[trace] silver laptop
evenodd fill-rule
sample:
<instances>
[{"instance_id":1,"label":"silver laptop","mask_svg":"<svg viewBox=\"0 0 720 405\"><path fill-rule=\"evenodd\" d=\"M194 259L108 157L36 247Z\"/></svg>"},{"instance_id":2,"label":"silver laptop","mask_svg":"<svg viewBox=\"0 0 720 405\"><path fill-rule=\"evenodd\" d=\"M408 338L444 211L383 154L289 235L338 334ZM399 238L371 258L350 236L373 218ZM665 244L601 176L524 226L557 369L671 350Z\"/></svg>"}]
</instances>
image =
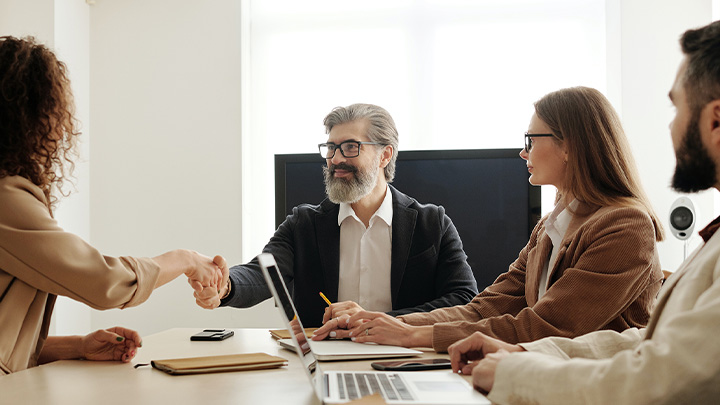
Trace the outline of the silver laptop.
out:
<instances>
[{"instance_id":1,"label":"silver laptop","mask_svg":"<svg viewBox=\"0 0 720 405\"><path fill-rule=\"evenodd\" d=\"M258 258L262 271L292 338L294 349L303 363L303 367L313 387L316 396L325 404L343 403L375 393L379 392L388 404L490 404L489 400L475 390L461 377L449 371L429 372L330 371L323 372L317 364L317 359L313 348L305 336L303 326L284 283L274 258L271 254L263 253Z\"/></svg>"}]
</instances>

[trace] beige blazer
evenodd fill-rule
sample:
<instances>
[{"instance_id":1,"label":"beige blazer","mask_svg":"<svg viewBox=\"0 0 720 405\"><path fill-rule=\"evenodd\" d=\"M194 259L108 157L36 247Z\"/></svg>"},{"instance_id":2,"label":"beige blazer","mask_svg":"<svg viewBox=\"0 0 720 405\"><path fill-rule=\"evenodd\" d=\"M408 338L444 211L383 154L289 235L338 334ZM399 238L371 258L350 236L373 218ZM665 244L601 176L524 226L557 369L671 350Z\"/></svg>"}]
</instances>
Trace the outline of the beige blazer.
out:
<instances>
[{"instance_id":1,"label":"beige blazer","mask_svg":"<svg viewBox=\"0 0 720 405\"><path fill-rule=\"evenodd\" d=\"M631 329L621 333L606 331L591 333L575 339L549 338L521 345L530 352L512 354L499 363L495 376L495 384L490 394L490 399L500 404L666 404L715 404L720 402L720 232L716 232L708 242L696 250L668 280L662 289L646 329Z\"/></svg>"},{"instance_id":2,"label":"beige blazer","mask_svg":"<svg viewBox=\"0 0 720 405\"><path fill-rule=\"evenodd\" d=\"M511 343L527 342L550 336L574 337L600 329L623 330L647 325L652 306L661 284L662 277L656 245L654 227L650 217L643 208L610 206L598 208L580 204L562 240L555 264L551 270L546 294L538 300L540 276L552 249L552 243L545 230L545 217L535 227L529 241L510 268L468 304L421 313L405 315L398 317L411 325L433 325L433 348L437 351L445 351L449 345L478 331Z\"/></svg>"},{"instance_id":3,"label":"beige blazer","mask_svg":"<svg viewBox=\"0 0 720 405\"><path fill-rule=\"evenodd\" d=\"M146 300L154 288L160 269L153 260L146 258L121 257L117 258L105 256L76 235L63 231L50 214L47 201L41 190L27 179L16 176L0 178L0 376L36 365L38 356L47 337L49 324L56 295L66 296L97 309L122 308L136 305Z\"/></svg>"}]
</instances>

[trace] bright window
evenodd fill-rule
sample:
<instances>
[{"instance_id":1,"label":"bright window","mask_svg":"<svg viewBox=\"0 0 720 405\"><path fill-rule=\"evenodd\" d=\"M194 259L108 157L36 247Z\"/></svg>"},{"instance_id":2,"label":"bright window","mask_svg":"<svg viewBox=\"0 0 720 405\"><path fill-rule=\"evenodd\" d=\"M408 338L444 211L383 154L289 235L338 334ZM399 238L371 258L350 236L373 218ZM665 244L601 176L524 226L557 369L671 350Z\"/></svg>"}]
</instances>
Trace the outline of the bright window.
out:
<instances>
[{"instance_id":1,"label":"bright window","mask_svg":"<svg viewBox=\"0 0 720 405\"><path fill-rule=\"evenodd\" d=\"M403 1L382 0L355 2L332 1L250 0L246 3L244 95L243 166L243 255L247 259L260 252L274 230L274 199L273 155L277 153L305 153L317 151L317 144L326 140L322 120L333 107L360 102L377 104L387 109L394 117L400 134L400 150L495 148L521 148L532 111L532 103L548 92L565 87L581 85L594 87L604 92L606 87L606 45L605 2L598 0L567 0L533 1L529 0ZM544 210L551 209L553 191L544 189Z\"/></svg>"}]
</instances>

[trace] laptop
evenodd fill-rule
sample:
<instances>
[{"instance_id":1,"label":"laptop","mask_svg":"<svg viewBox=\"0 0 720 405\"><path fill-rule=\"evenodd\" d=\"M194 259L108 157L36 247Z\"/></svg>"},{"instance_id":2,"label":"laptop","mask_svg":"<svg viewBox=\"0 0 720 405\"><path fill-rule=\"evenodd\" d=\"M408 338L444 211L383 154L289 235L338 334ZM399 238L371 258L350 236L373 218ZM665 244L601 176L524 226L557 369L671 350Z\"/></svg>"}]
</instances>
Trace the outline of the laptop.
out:
<instances>
[{"instance_id":1,"label":"laptop","mask_svg":"<svg viewBox=\"0 0 720 405\"><path fill-rule=\"evenodd\" d=\"M291 340L317 397L323 404L340 404L375 393L380 393L388 404L491 404L489 400L471 387L466 380L450 371L429 372L335 371L323 372L318 364L314 348L307 339L304 329L272 254L263 253L257 257L268 285L287 328L291 333ZM352 343L361 346L362 344Z\"/></svg>"}]
</instances>

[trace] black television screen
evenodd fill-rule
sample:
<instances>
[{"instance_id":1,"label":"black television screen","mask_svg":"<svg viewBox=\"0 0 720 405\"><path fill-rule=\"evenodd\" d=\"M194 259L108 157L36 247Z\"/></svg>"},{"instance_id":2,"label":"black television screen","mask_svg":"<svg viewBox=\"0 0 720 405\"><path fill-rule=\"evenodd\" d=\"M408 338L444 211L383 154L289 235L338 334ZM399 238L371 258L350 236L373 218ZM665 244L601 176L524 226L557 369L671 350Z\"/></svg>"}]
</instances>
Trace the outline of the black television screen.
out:
<instances>
[{"instance_id":1,"label":"black television screen","mask_svg":"<svg viewBox=\"0 0 720 405\"><path fill-rule=\"evenodd\" d=\"M443 206L457 228L480 290L491 284L501 274L505 272L527 242L530 234L541 215L541 189L528 183L529 174L524 160L519 157L517 149L483 149L479 150L446 150L400 151L393 186L422 203L431 203ZM326 197L324 187L322 168L326 162L317 153L307 154L275 154L275 187L276 228L283 222L294 206L304 203L318 204Z\"/></svg>"}]
</instances>

